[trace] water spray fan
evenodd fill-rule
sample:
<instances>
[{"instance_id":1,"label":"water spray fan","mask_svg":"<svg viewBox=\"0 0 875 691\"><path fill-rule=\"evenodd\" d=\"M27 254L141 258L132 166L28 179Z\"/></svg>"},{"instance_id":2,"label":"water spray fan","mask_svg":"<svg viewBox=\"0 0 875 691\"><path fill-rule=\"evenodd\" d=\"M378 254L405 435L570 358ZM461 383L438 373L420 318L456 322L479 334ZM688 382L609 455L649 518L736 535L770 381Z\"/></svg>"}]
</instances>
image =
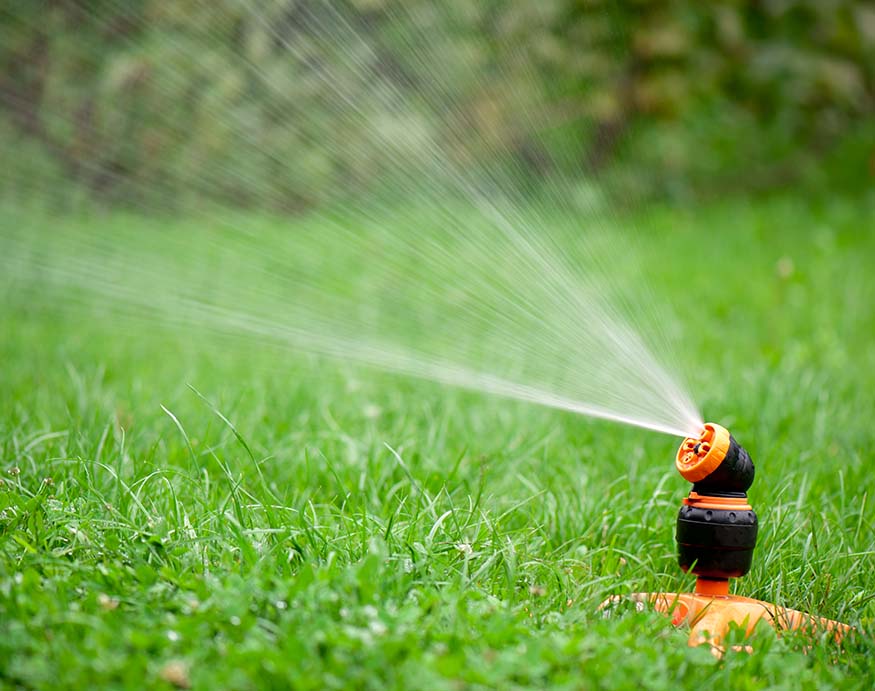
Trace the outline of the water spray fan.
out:
<instances>
[{"instance_id":1,"label":"water spray fan","mask_svg":"<svg viewBox=\"0 0 875 691\"><path fill-rule=\"evenodd\" d=\"M714 653L721 656L724 651L723 641L732 624L737 624L749 635L761 620L780 630L802 630L813 633L828 632L839 642L852 629L848 625L758 600L729 594L729 579L743 577L750 569L758 532L758 519L745 494L754 480L754 465L749 455L723 426L708 422L698 436L685 439L677 452L676 466L681 475L693 485L678 514L676 535L679 565L685 573L694 573L697 578L694 593L638 593L631 595L632 600L670 615L675 625L690 625L689 645L695 646L708 642Z\"/></svg>"}]
</instances>

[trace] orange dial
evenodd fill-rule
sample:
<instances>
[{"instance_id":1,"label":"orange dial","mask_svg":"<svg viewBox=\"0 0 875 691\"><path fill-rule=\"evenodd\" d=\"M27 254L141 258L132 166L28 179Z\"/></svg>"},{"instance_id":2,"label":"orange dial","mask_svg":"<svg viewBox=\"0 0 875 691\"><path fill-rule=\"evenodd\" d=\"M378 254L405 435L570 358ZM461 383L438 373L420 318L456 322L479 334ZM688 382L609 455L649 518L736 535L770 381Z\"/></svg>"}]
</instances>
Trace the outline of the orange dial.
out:
<instances>
[{"instance_id":1,"label":"orange dial","mask_svg":"<svg viewBox=\"0 0 875 691\"><path fill-rule=\"evenodd\" d=\"M704 479L717 469L725 458L730 446L730 435L727 429L715 423L707 423L698 437L690 437L684 440L678 451L676 459L676 466L681 475L689 482L695 483Z\"/></svg>"}]
</instances>

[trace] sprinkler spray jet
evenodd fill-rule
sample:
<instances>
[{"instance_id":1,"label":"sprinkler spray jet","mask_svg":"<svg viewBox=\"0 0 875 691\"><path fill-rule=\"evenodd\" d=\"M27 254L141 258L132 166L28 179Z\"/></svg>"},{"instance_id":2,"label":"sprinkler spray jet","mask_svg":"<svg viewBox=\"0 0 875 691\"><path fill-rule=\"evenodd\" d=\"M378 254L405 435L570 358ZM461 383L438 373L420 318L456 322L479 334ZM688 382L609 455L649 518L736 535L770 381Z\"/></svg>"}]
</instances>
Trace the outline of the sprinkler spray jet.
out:
<instances>
[{"instance_id":1,"label":"sprinkler spray jet","mask_svg":"<svg viewBox=\"0 0 875 691\"><path fill-rule=\"evenodd\" d=\"M754 480L754 465L749 455L722 426L708 422L698 436L685 439L677 452L676 466L681 475L693 485L677 516L678 563L685 573L692 572L697 578L694 593L637 593L630 596L633 601L644 604L648 603L658 611L670 614L675 625L688 624L691 628L688 644L695 646L708 642L716 656L725 652L722 642L732 623L739 624L749 635L761 619L779 630L829 631L839 642L852 628L845 624L753 599L729 594L729 579L743 577L750 569L757 536L758 519L745 494ZM617 600L613 597L605 605Z\"/></svg>"}]
</instances>

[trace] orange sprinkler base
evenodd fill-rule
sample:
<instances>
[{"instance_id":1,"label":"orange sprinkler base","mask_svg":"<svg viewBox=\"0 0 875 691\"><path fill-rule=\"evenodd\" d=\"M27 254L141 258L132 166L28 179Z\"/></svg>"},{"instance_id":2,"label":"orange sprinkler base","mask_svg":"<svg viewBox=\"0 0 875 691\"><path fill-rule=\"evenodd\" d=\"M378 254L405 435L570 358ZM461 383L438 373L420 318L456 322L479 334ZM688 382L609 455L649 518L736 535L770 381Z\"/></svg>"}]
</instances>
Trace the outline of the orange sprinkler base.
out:
<instances>
[{"instance_id":1,"label":"orange sprinkler base","mask_svg":"<svg viewBox=\"0 0 875 691\"><path fill-rule=\"evenodd\" d=\"M630 596L631 600L638 603L649 604L657 611L670 615L675 626L690 625L689 646L697 646L707 643L715 655L720 656L726 651L723 642L732 623L742 627L749 636L759 621L764 621L778 630L803 630L811 633L832 632L837 643L853 629L848 625L758 600L728 594L728 581L704 581L700 578L695 593L637 593ZM725 588L725 592L718 594L713 591Z\"/></svg>"}]
</instances>

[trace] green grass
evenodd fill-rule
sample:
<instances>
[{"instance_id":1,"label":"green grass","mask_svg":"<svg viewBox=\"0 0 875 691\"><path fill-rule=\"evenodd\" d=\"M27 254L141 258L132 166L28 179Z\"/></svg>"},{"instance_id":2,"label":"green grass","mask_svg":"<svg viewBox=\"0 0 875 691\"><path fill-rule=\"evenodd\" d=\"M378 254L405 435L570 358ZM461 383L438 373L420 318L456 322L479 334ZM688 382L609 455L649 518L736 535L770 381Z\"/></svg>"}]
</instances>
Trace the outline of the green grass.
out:
<instances>
[{"instance_id":1,"label":"green grass","mask_svg":"<svg viewBox=\"0 0 875 691\"><path fill-rule=\"evenodd\" d=\"M686 486L671 465L678 439L314 359L255 342L219 346L153 325L92 318L38 301L6 282L0 330L0 679L5 688L299 688L805 688L870 689L875 672L875 640L864 632L844 647L758 631L753 654L731 652L721 661L686 645L686 634L657 614L626 608L607 619L596 608L609 594L692 588L674 564L673 524ZM875 499L873 401L875 378L872 199L781 199L733 201L694 210L663 209L636 219L646 232L662 231L647 259L654 292L678 311L684 330L677 347L706 416L726 424L757 461L758 478L750 494L762 522L754 568L734 591L871 628L875 611ZM95 223L123 223L110 215Z\"/></svg>"}]
</instances>

